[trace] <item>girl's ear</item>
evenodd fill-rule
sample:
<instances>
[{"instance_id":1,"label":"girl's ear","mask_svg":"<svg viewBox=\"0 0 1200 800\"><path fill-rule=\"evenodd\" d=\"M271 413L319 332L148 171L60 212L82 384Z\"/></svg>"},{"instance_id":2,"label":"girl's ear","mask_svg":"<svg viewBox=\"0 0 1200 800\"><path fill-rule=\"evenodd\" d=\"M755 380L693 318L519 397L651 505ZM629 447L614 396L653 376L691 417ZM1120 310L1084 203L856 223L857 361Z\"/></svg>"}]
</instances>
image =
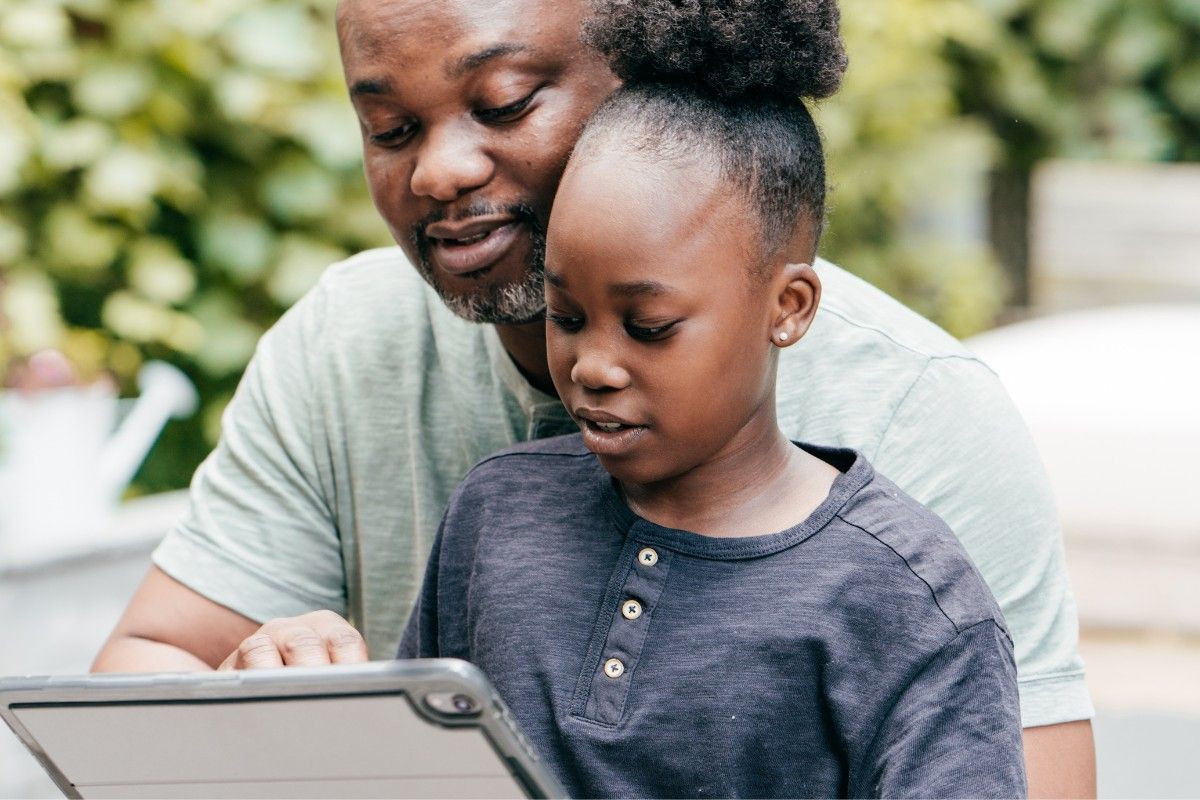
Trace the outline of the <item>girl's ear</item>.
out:
<instances>
[{"instance_id":1,"label":"girl's ear","mask_svg":"<svg viewBox=\"0 0 1200 800\"><path fill-rule=\"evenodd\" d=\"M808 264L786 264L775 278L774 285L776 294L771 327L769 335L773 343L779 347L789 346L800 339L810 327L819 304L821 292L821 282L813 267Z\"/></svg>"}]
</instances>

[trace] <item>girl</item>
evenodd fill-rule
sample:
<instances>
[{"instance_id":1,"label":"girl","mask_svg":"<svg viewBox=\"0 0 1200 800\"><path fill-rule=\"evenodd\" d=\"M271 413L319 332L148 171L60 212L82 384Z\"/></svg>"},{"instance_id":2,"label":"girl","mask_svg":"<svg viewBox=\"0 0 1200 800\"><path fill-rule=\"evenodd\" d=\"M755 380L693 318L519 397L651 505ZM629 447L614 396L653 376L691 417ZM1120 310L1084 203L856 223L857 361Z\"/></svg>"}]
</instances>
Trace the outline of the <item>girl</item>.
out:
<instances>
[{"instance_id":1,"label":"girl","mask_svg":"<svg viewBox=\"0 0 1200 800\"><path fill-rule=\"evenodd\" d=\"M488 673L536 747L570 793L579 796L1018 796L1026 791L1011 639L984 583L946 525L874 471L859 453L789 442L776 424L774 390L777 351L798 343L814 317L821 285L812 267L824 212L825 182L820 136L802 100L832 94L846 65L831 0L610 0L599 7L588 34L625 83L588 124L567 166L551 216L546 254L547 344L555 386L582 434L530 443L488 458L473 470L450 503L429 563L424 588L401 645L401 657L464 657Z\"/></svg>"}]
</instances>

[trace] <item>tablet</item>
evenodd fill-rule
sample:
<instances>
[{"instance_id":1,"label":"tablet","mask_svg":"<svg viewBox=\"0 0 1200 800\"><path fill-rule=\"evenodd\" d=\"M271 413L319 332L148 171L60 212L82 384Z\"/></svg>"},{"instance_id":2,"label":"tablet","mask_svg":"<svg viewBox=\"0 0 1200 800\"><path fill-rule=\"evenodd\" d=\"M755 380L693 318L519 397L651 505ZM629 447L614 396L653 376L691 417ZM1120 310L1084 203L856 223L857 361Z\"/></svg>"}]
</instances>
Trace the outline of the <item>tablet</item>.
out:
<instances>
[{"instance_id":1,"label":"tablet","mask_svg":"<svg viewBox=\"0 0 1200 800\"><path fill-rule=\"evenodd\" d=\"M0 714L69 798L263 798L372 797L481 798L560 797L563 792L520 733L510 714L483 673L468 663L449 658L317 667L206 673L120 674L0 679Z\"/></svg>"}]
</instances>

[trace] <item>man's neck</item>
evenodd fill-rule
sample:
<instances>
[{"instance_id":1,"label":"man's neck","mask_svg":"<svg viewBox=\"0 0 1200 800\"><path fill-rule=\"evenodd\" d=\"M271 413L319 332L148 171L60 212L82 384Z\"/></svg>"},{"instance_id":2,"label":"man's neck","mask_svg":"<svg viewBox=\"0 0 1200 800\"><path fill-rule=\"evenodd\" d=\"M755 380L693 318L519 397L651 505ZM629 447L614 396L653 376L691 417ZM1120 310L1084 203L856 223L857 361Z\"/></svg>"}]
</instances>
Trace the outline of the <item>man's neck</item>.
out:
<instances>
[{"instance_id":1,"label":"man's neck","mask_svg":"<svg viewBox=\"0 0 1200 800\"><path fill-rule=\"evenodd\" d=\"M524 377L536 388L550 395L557 395L553 385L548 364L545 337L545 321L539 321L518 325L495 325L496 330L501 342Z\"/></svg>"}]
</instances>

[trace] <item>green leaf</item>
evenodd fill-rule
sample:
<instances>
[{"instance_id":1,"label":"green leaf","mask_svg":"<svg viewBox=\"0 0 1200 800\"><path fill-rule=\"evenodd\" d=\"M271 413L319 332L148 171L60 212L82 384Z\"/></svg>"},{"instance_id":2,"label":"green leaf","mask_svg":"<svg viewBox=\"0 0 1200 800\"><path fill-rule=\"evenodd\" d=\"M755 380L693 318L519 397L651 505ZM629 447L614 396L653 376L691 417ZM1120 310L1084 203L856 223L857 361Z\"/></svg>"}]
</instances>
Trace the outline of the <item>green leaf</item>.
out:
<instances>
[{"instance_id":1,"label":"green leaf","mask_svg":"<svg viewBox=\"0 0 1200 800\"><path fill-rule=\"evenodd\" d=\"M246 284L259 280L265 272L273 256L275 245L275 236L271 229L263 220L239 213L217 212L204 220L200 227L198 239L200 257L207 264L231 276L237 283Z\"/></svg>"},{"instance_id":2,"label":"green leaf","mask_svg":"<svg viewBox=\"0 0 1200 800\"><path fill-rule=\"evenodd\" d=\"M104 59L96 63L90 64L73 87L73 99L83 113L107 119L113 119L129 115L143 106L150 94L153 86L153 76L146 65Z\"/></svg>"},{"instance_id":3,"label":"green leaf","mask_svg":"<svg viewBox=\"0 0 1200 800\"><path fill-rule=\"evenodd\" d=\"M41 250L44 266L64 278L90 278L89 283L104 277L103 273L115 260L124 237L120 229L110 224L99 222L72 205L60 203L53 207L47 215L42 227Z\"/></svg>"},{"instance_id":4,"label":"green leaf","mask_svg":"<svg viewBox=\"0 0 1200 800\"><path fill-rule=\"evenodd\" d=\"M0 42L9 47L29 49L48 49L61 47L69 44L71 28L69 19L62 9L45 2L20 2L10 4L0 16Z\"/></svg>"},{"instance_id":5,"label":"green leaf","mask_svg":"<svg viewBox=\"0 0 1200 800\"><path fill-rule=\"evenodd\" d=\"M127 271L130 284L147 298L164 304L177 305L187 300L196 289L196 276L194 266L181 256L178 250L170 240L160 237L145 237L134 243L130 250Z\"/></svg>"}]
</instances>

